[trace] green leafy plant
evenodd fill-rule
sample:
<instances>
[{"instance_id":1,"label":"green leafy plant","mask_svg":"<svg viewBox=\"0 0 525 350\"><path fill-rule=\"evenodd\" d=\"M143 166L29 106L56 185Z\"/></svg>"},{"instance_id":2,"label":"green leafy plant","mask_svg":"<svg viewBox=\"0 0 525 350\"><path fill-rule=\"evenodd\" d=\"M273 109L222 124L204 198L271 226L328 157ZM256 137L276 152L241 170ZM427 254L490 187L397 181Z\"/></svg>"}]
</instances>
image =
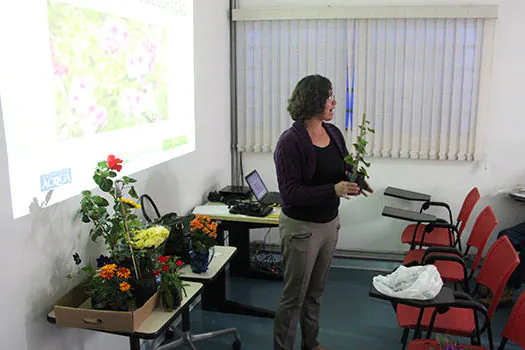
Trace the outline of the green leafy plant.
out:
<instances>
[{"instance_id":1,"label":"green leafy plant","mask_svg":"<svg viewBox=\"0 0 525 350\"><path fill-rule=\"evenodd\" d=\"M162 303L164 307L170 311L176 307L175 302L176 299L181 300L183 294L186 296L185 286L189 285L183 282L180 277L181 273L179 269L183 266L183 262L176 256L160 256L157 261L155 274L160 277L160 283L159 290Z\"/></svg>"},{"instance_id":2,"label":"green leafy plant","mask_svg":"<svg viewBox=\"0 0 525 350\"><path fill-rule=\"evenodd\" d=\"M132 199L128 199L124 197L127 193L129 197L137 199L138 197L132 184L137 181L127 176L117 179L117 173L122 169L121 160L110 154L107 159L98 163L93 176L95 182L100 190L110 195L113 202L111 206L109 201L101 195L95 194L88 190L82 192L81 207L82 221L85 223L92 223L90 234L93 241L96 241L99 237L103 237L111 255L114 253L119 242L127 239L126 231L129 232L140 228L141 224L137 217L133 212L134 209L140 208L140 205L135 203Z\"/></svg>"},{"instance_id":3,"label":"green leafy plant","mask_svg":"<svg viewBox=\"0 0 525 350\"><path fill-rule=\"evenodd\" d=\"M136 182L135 179L125 176L117 179L117 174L122 168L122 160L110 154L107 159L98 163L94 173L93 178L99 189L111 197L112 204L104 197L87 190L82 192L81 206L82 222L91 223L90 236L95 242L99 237L103 237L109 254L117 260L121 261L126 258L132 259L137 279L139 278L139 273L134 256L130 232L140 229L141 223L133 211L141 206L133 201L138 197L132 184Z\"/></svg>"},{"instance_id":4,"label":"green leafy plant","mask_svg":"<svg viewBox=\"0 0 525 350\"><path fill-rule=\"evenodd\" d=\"M344 158L345 162L353 166L352 175L353 173L353 178L350 179L356 181L358 174L362 174L364 177L369 178L367 168L370 167L370 163L365 160L367 153L366 147L368 144L366 137L368 133L375 133L375 129L369 128L370 122L366 118L366 113L364 113L361 125L358 126L359 132L357 139L355 143L353 143L354 153L351 153Z\"/></svg>"}]
</instances>

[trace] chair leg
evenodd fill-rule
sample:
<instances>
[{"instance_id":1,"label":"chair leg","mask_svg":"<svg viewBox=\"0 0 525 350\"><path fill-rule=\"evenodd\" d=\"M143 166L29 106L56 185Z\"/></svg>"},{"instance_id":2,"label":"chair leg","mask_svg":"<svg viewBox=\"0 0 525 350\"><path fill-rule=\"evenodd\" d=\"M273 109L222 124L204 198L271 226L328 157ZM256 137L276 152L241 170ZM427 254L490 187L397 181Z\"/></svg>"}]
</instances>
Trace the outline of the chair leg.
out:
<instances>
[{"instance_id":1,"label":"chair leg","mask_svg":"<svg viewBox=\"0 0 525 350\"><path fill-rule=\"evenodd\" d=\"M405 328L403 331L402 338L401 337L402 349L406 348L405 347L408 339L409 333L409 328Z\"/></svg>"},{"instance_id":2,"label":"chair leg","mask_svg":"<svg viewBox=\"0 0 525 350\"><path fill-rule=\"evenodd\" d=\"M505 347L507 343L508 339L506 338L502 338L502 340L498 348L498 350L504 350Z\"/></svg>"}]
</instances>

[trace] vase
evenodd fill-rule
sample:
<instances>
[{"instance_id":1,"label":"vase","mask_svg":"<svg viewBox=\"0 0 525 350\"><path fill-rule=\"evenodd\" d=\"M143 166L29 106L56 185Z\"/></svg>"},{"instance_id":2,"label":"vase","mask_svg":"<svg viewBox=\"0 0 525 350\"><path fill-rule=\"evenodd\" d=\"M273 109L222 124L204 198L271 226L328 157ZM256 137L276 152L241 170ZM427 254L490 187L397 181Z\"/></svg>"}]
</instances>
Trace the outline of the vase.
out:
<instances>
[{"instance_id":1,"label":"vase","mask_svg":"<svg viewBox=\"0 0 525 350\"><path fill-rule=\"evenodd\" d=\"M168 311L172 311L172 310L177 308L181 305L182 299L181 293L176 289L174 289L170 291L165 291L161 293L161 300L162 304Z\"/></svg>"},{"instance_id":2,"label":"vase","mask_svg":"<svg viewBox=\"0 0 525 350\"><path fill-rule=\"evenodd\" d=\"M157 291L157 285L155 275L151 276L148 276L141 279L135 281L134 286L134 294L136 306L139 308L143 306Z\"/></svg>"},{"instance_id":3,"label":"vase","mask_svg":"<svg viewBox=\"0 0 525 350\"><path fill-rule=\"evenodd\" d=\"M206 272L208 269L208 267L214 256L214 250L212 247L212 254L210 258L209 250L205 250L200 252L194 251L190 251L190 267L193 272L198 274Z\"/></svg>"}]
</instances>

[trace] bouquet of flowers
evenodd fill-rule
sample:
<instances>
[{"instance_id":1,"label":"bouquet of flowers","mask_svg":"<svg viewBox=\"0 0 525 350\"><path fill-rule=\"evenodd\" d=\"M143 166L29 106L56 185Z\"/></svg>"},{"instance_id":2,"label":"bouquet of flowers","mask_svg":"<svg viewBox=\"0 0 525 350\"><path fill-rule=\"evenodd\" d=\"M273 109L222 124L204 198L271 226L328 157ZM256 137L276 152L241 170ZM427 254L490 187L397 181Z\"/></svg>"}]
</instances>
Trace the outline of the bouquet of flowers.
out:
<instances>
[{"instance_id":1,"label":"bouquet of flowers","mask_svg":"<svg viewBox=\"0 0 525 350\"><path fill-rule=\"evenodd\" d=\"M198 253L202 253L209 250L212 247L216 245L217 231L218 224L216 222L212 221L210 217L202 215L197 215L190 223L190 229L191 233L190 238L191 249Z\"/></svg>"},{"instance_id":2,"label":"bouquet of flowers","mask_svg":"<svg viewBox=\"0 0 525 350\"><path fill-rule=\"evenodd\" d=\"M180 279L180 269L183 264L182 260L175 256L172 257L168 256L160 256L157 261L155 274L160 278L160 286L159 288L161 300L164 307L170 311L179 306L182 299L182 294L186 295L185 288L186 284Z\"/></svg>"}]
</instances>

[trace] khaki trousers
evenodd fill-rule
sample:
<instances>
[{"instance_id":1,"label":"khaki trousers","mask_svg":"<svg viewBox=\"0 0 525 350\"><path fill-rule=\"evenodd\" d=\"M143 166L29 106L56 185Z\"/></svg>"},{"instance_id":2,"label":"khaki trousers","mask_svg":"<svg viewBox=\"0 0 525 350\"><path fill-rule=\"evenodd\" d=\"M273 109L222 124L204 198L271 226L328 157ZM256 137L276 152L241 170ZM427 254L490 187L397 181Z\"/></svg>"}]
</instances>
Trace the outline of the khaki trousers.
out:
<instances>
[{"instance_id":1,"label":"khaki trousers","mask_svg":"<svg viewBox=\"0 0 525 350\"><path fill-rule=\"evenodd\" d=\"M294 345L297 322L301 323L302 349L315 349L318 344L320 302L338 238L339 226L339 216L327 223L314 223L293 219L282 213L279 219L279 226L281 238L281 248L284 266L284 286L281 299L276 314L274 322L274 350L292 350Z\"/></svg>"}]
</instances>

